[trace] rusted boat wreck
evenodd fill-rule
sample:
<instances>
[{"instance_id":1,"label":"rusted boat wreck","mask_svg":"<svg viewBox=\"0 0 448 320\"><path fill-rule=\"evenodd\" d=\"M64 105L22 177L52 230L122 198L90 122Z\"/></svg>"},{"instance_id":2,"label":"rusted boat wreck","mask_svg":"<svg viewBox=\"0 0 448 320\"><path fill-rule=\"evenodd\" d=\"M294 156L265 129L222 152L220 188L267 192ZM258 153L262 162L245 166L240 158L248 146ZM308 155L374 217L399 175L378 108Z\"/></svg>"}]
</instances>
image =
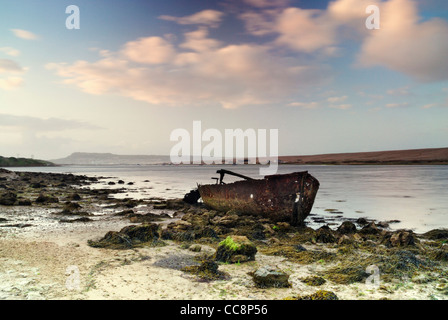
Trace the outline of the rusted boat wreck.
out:
<instances>
[{"instance_id":1,"label":"rusted boat wreck","mask_svg":"<svg viewBox=\"0 0 448 320\"><path fill-rule=\"evenodd\" d=\"M284 174L269 175L264 177L264 179L255 179L227 170L218 170L220 177L211 179L216 179L216 184L198 185L198 192L204 203L207 207L220 211L228 211L233 209L244 214L250 214L261 215L274 221L284 221L288 222L292 225L297 225L302 224L305 219L309 214L312 208L319 186L318 180L312 176L307 171ZM236 176L245 179L234 183L224 184L223 179L225 174Z\"/></svg>"}]
</instances>

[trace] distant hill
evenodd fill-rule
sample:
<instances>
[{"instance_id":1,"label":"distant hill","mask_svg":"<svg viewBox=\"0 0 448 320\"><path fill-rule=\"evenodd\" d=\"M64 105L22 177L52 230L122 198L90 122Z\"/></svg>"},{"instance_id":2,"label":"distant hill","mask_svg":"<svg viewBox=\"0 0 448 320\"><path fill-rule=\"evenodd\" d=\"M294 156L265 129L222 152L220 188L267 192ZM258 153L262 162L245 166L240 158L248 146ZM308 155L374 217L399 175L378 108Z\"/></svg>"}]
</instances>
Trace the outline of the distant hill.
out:
<instances>
[{"instance_id":1,"label":"distant hill","mask_svg":"<svg viewBox=\"0 0 448 320\"><path fill-rule=\"evenodd\" d=\"M368 152L350 153L323 154L319 155L295 156L283 156L279 157L279 163L288 164L336 164L340 165L347 164L448 164L448 148L429 148L427 149L395 150L389 151Z\"/></svg>"},{"instance_id":2,"label":"distant hill","mask_svg":"<svg viewBox=\"0 0 448 320\"><path fill-rule=\"evenodd\" d=\"M0 156L0 167L31 167L48 166L52 166L55 164L48 161L32 159L28 158L24 158L6 157Z\"/></svg>"},{"instance_id":3,"label":"distant hill","mask_svg":"<svg viewBox=\"0 0 448 320\"><path fill-rule=\"evenodd\" d=\"M51 160L51 162L61 165L111 165L134 165L157 164L170 163L170 156L146 155L120 155L109 153L92 153L76 152L67 157L60 159Z\"/></svg>"},{"instance_id":4,"label":"distant hill","mask_svg":"<svg viewBox=\"0 0 448 320\"><path fill-rule=\"evenodd\" d=\"M379 164L448 164L448 148L432 148L430 149L423 149L401 150L367 152L326 154L314 155L292 156L279 156L279 164L328 164L341 165L348 164L352 165ZM109 153L92 153L76 152L67 157L50 161L57 165L124 165L167 164L171 163L170 156L156 155L120 155Z\"/></svg>"}]
</instances>

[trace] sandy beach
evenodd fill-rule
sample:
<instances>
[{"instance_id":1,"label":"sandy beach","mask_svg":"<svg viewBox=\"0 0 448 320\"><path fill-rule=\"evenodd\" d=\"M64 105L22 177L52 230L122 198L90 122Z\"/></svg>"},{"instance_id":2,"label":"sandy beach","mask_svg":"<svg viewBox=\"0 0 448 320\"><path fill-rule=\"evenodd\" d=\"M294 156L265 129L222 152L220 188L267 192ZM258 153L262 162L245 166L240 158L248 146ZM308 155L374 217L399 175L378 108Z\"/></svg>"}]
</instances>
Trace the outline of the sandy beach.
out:
<instances>
[{"instance_id":1,"label":"sandy beach","mask_svg":"<svg viewBox=\"0 0 448 320\"><path fill-rule=\"evenodd\" d=\"M442 230L422 235L406 232L390 231L371 221L364 225L352 223L356 230L350 233L341 228L336 231L326 229L294 228L285 223L273 223L231 213L214 212L200 206L190 206L180 201L166 201L159 199L114 199L113 192L125 192L125 184L123 190L89 189L89 177L48 174L15 173L3 170L1 174L0 205L0 299L57 300L112 300L218 300L222 299L253 300L279 300L317 297L316 292L331 292L341 300L409 300L447 299L448 290L448 251L445 245L448 234ZM200 266L202 261L212 259L223 240L234 235L245 238L256 246L257 250L253 261L217 262L220 277L212 279L187 271L189 266ZM98 241L111 231L118 233L127 226L158 225L157 242L135 242L128 248L112 248L93 246L89 240ZM253 272L265 266L287 274L289 287L261 287L254 282ZM372 279L376 274L366 270L369 265L376 265L379 271L378 278ZM206 236L203 228L214 231ZM255 229L261 235L253 237Z\"/></svg>"}]
</instances>

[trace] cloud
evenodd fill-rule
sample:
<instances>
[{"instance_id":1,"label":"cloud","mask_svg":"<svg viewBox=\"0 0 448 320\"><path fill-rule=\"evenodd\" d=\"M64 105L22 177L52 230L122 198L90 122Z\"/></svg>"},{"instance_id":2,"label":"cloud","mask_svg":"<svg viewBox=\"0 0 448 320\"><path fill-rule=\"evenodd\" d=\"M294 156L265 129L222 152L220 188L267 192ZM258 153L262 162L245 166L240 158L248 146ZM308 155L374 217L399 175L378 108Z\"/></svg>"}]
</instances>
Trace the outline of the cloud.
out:
<instances>
[{"instance_id":1,"label":"cloud","mask_svg":"<svg viewBox=\"0 0 448 320\"><path fill-rule=\"evenodd\" d=\"M141 38L135 41L128 42L122 51L125 56L132 61L145 64L159 64L166 63L172 60L174 54L174 50L171 44L162 38L160 37L149 37L145 38Z\"/></svg>"},{"instance_id":2,"label":"cloud","mask_svg":"<svg viewBox=\"0 0 448 320\"><path fill-rule=\"evenodd\" d=\"M340 97L330 97L326 100L331 103L336 103L345 101L348 97L349 96L342 96Z\"/></svg>"},{"instance_id":3,"label":"cloud","mask_svg":"<svg viewBox=\"0 0 448 320\"><path fill-rule=\"evenodd\" d=\"M0 89L7 90L13 90L18 88L23 85L23 80L21 76L26 70L26 68L22 68L18 63L12 60L8 59L0 59Z\"/></svg>"},{"instance_id":4,"label":"cloud","mask_svg":"<svg viewBox=\"0 0 448 320\"><path fill-rule=\"evenodd\" d=\"M23 79L20 77L9 77L2 79L0 77L0 89L7 90L13 90L19 88L23 83Z\"/></svg>"},{"instance_id":5,"label":"cloud","mask_svg":"<svg viewBox=\"0 0 448 320\"><path fill-rule=\"evenodd\" d=\"M328 79L328 67L324 65L302 65L295 61L271 51L269 46L253 44L233 44L227 45L208 37L207 29L201 28L196 31L185 33L185 40L176 47L167 40L156 37L141 38L124 44L122 49L116 52L111 52L94 62L80 60L73 63L49 63L46 67L65 79L64 83L75 86L88 93L99 94L113 93L153 104L161 104L177 106L192 105L220 105L226 108L237 108L241 106L283 102L292 95ZM158 52L155 48L161 48Z\"/></svg>"},{"instance_id":6,"label":"cloud","mask_svg":"<svg viewBox=\"0 0 448 320\"><path fill-rule=\"evenodd\" d=\"M35 132L43 132L62 131L69 130L88 129L90 130L95 129L99 129L99 127L83 122L75 120L69 120L57 118L52 118L44 119L35 117L25 116L20 116L8 114L0 114L0 127L8 127L23 128Z\"/></svg>"},{"instance_id":7,"label":"cloud","mask_svg":"<svg viewBox=\"0 0 448 320\"><path fill-rule=\"evenodd\" d=\"M182 17L178 17L166 15L159 16L159 19L169 21L173 21L179 24L184 25L190 25L194 24L205 25L212 27L217 27L221 21L224 14L223 12L215 10L204 10L199 12L192 15Z\"/></svg>"},{"instance_id":8,"label":"cloud","mask_svg":"<svg viewBox=\"0 0 448 320\"><path fill-rule=\"evenodd\" d=\"M402 103L390 103L385 105L385 107L390 108L395 108L406 107L410 104L408 102L404 102Z\"/></svg>"},{"instance_id":9,"label":"cloud","mask_svg":"<svg viewBox=\"0 0 448 320\"><path fill-rule=\"evenodd\" d=\"M369 32L362 46L358 59L359 65L364 67L383 66L408 75L422 82L441 81L448 79L448 65L446 61L446 54L448 50L448 23L442 19L434 18L423 21L418 13L417 3L410 0L390 0L381 4L381 29Z\"/></svg>"},{"instance_id":10,"label":"cloud","mask_svg":"<svg viewBox=\"0 0 448 320\"><path fill-rule=\"evenodd\" d=\"M284 7L288 5L290 1L288 0L244 0L245 3L252 6L259 8L278 7Z\"/></svg>"},{"instance_id":11,"label":"cloud","mask_svg":"<svg viewBox=\"0 0 448 320\"><path fill-rule=\"evenodd\" d=\"M310 53L322 48L334 46L336 43L336 31L333 24L327 18L324 10L311 10L296 8L287 8L279 15L275 29L275 30L279 35L276 40L277 44L284 45L292 49L303 52Z\"/></svg>"},{"instance_id":12,"label":"cloud","mask_svg":"<svg viewBox=\"0 0 448 320\"><path fill-rule=\"evenodd\" d=\"M20 51L14 48L10 47L0 47L0 52L2 52L10 56L11 56L15 57L20 55Z\"/></svg>"},{"instance_id":13,"label":"cloud","mask_svg":"<svg viewBox=\"0 0 448 320\"><path fill-rule=\"evenodd\" d=\"M300 107L306 109L315 109L319 107L319 103L314 101L315 102L293 102L288 104L288 106L295 107Z\"/></svg>"},{"instance_id":14,"label":"cloud","mask_svg":"<svg viewBox=\"0 0 448 320\"><path fill-rule=\"evenodd\" d=\"M3 73L22 73L24 70L19 64L12 60L8 59L0 59L0 74Z\"/></svg>"},{"instance_id":15,"label":"cloud","mask_svg":"<svg viewBox=\"0 0 448 320\"><path fill-rule=\"evenodd\" d=\"M221 42L214 39L208 38L208 30L205 28L200 28L200 29L185 34L186 41L180 45L181 48L188 49L199 52L208 51L215 49L221 46Z\"/></svg>"},{"instance_id":16,"label":"cloud","mask_svg":"<svg viewBox=\"0 0 448 320\"><path fill-rule=\"evenodd\" d=\"M404 87L400 88L387 90L387 94L395 96L407 96L411 95L411 94L408 87Z\"/></svg>"},{"instance_id":17,"label":"cloud","mask_svg":"<svg viewBox=\"0 0 448 320\"><path fill-rule=\"evenodd\" d=\"M328 107L342 110L346 110L352 108L352 105L350 104L341 104L339 105L331 105Z\"/></svg>"},{"instance_id":18,"label":"cloud","mask_svg":"<svg viewBox=\"0 0 448 320\"><path fill-rule=\"evenodd\" d=\"M18 29L10 29L16 37L27 40L34 40L38 39L38 36L31 32L26 30Z\"/></svg>"}]
</instances>

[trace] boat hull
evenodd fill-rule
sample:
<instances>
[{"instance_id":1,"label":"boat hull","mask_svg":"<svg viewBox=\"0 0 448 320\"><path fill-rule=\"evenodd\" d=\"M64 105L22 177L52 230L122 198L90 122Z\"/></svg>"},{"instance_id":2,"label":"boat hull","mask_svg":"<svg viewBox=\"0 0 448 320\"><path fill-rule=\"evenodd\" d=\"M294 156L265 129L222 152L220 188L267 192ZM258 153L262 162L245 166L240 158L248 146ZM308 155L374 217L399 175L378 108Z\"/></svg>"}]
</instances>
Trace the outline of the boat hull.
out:
<instances>
[{"instance_id":1,"label":"boat hull","mask_svg":"<svg viewBox=\"0 0 448 320\"><path fill-rule=\"evenodd\" d=\"M199 185L198 190L203 201L206 206L214 210L223 211L235 210L242 214L261 215L274 221L285 221L295 225L302 224L311 211L319 186L318 180L312 176L306 171L287 174L268 175L264 179L248 180L243 180L228 184Z\"/></svg>"}]
</instances>

